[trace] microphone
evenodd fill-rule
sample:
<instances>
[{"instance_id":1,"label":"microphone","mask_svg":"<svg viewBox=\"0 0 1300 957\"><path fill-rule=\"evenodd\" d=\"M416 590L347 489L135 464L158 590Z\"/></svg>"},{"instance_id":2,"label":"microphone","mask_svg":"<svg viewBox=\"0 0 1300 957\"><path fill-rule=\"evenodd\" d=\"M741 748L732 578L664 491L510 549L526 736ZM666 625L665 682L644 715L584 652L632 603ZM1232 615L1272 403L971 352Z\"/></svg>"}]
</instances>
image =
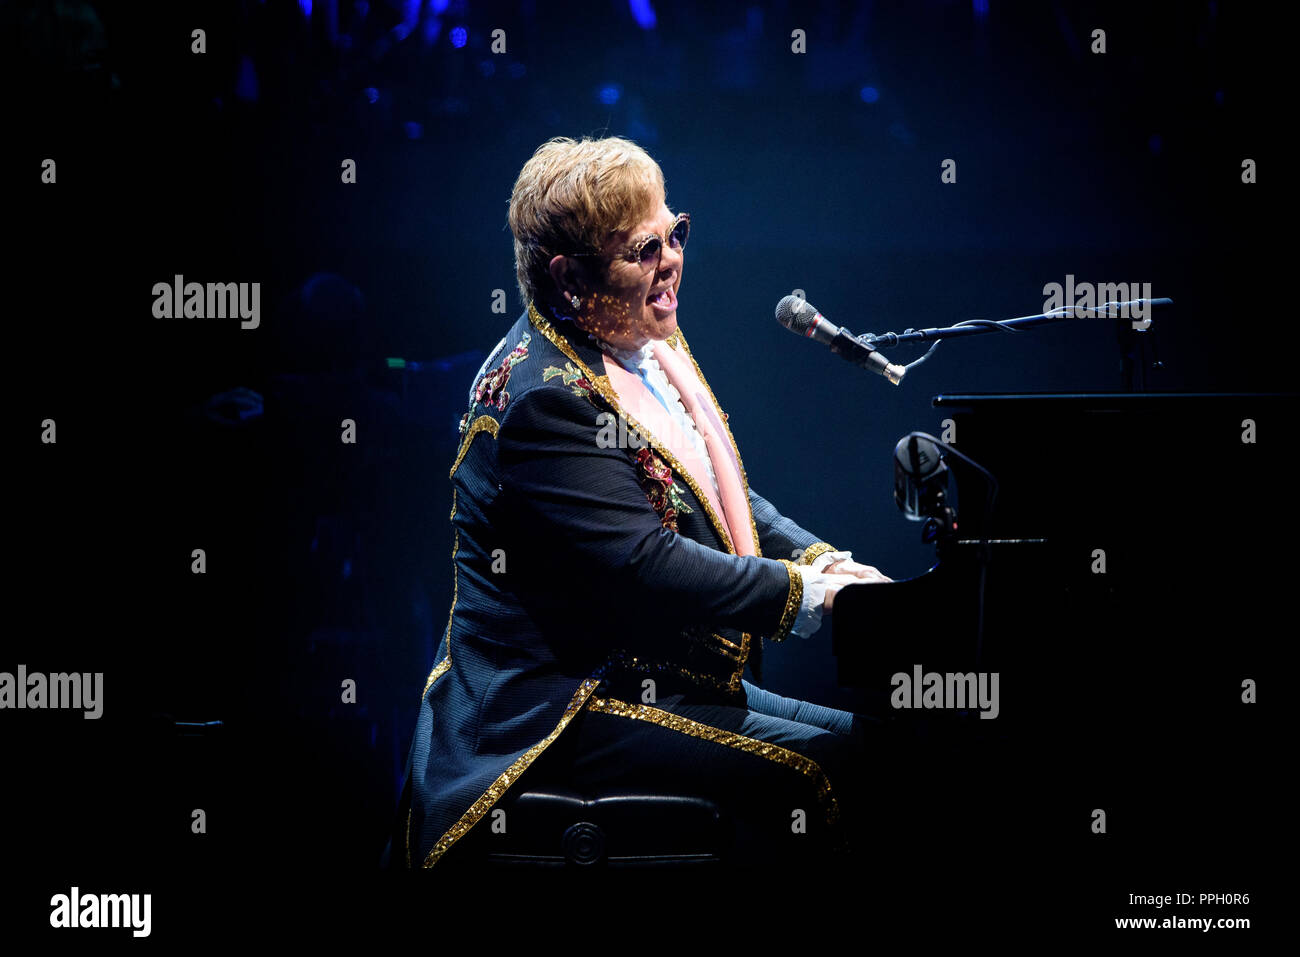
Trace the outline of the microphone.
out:
<instances>
[{"instance_id":1,"label":"microphone","mask_svg":"<svg viewBox=\"0 0 1300 957\"><path fill-rule=\"evenodd\" d=\"M947 497L949 467L945 461L944 446L931 436L920 433L912 433L899 440L894 451L894 499L899 508L910 521L924 521L941 513Z\"/></svg>"},{"instance_id":2,"label":"microphone","mask_svg":"<svg viewBox=\"0 0 1300 957\"><path fill-rule=\"evenodd\" d=\"M797 296L789 295L782 299L776 307L776 319L784 327L797 334L814 340L830 347L831 351L857 365L883 376L894 385L900 384L906 372L904 367L892 363L873 347L861 341L845 328L836 326L827 320L807 301Z\"/></svg>"}]
</instances>

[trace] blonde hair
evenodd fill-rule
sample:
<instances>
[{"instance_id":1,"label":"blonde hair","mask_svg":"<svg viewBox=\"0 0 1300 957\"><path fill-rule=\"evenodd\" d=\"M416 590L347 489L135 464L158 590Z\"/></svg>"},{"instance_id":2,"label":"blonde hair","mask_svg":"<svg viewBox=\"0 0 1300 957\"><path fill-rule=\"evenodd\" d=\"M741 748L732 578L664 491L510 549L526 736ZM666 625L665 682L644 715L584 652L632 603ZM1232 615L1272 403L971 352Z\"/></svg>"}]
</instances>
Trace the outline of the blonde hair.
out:
<instances>
[{"instance_id":1,"label":"blonde hair","mask_svg":"<svg viewBox=\"0 0 1300 957\"><path fill-rule=\"evenodd\" d=\"M540 146L522 168L512 191L508 220L513 234L518 285L526 306L550 281L549 262L556 255L600 251L611 234L632 229L663 202L665 185L661 168L637 143L618 137L573 139L556 136Z\"/></svg>"}]
</instances>

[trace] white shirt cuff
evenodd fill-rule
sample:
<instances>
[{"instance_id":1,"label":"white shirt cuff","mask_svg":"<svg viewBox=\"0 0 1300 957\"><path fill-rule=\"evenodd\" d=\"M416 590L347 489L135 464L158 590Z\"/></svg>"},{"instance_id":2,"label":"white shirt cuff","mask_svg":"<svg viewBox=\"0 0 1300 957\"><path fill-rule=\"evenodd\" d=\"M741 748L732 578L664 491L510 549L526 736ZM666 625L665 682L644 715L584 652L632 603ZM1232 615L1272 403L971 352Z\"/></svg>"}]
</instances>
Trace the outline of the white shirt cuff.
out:
<instances>
[{"instance_id":1,"label":"white shirt cuff","mask_svg":"<svg viewBox=\"0 0 1300 957\"><path fill-rule=\"evenodd\" d=\"M821 554L808 565L801 565L796 567L803 581L803 594L800 610L791 629L792 634L805 638L810 637L820 629L823 613L823 604L827 587L828 576L823 573L825 568L833 562L851 558L851 551L836 551Z\"/></svg>"},{"instance_id":2,"label":"white shirt cuff","mask_svg":"<svg viewBox=\"0 0 1300 957\"><path fill-rule=\"evenodd\" d=\"M823 603L827 586L827 576L819 573L810 566L798 566L797 570L803 580L803 589L801 607L790 632L802 638L808 638L820 628L823 611Z\"/></svg>"},{"instance_id":3,"label":"white shirt cuff","mask_svg":"<svg viewBox=\"0 0 1300 957\"><path fill-rule=\"evenodd\" d=\"M852 551L828 551L817 556L808 566L817 572L821 572L825 570L828 565L840 560L848 560L852 558Z\"/></svg>"}]
</instances>

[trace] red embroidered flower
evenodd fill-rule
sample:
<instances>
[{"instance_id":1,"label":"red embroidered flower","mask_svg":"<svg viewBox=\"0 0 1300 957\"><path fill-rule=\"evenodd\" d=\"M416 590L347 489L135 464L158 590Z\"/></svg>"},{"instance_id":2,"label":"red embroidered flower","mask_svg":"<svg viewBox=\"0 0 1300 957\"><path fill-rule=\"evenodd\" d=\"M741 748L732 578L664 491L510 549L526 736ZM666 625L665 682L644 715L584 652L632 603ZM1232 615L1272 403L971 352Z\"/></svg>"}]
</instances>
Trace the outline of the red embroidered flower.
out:
<instances>
[{"instance_id":1,"label":"red embroidered flower","mask_svg":"<svg viewBox=\"0 0 1300 957\"><path fill-rule=\"evenodd\" d=\"M543 371L543 380L547 381L555 377L561 377L563 383L568 386L575 394L586 398L599 407L598 395L591 383L580 371L574 368L572 362L566 362L563 370L553 365L548 367Z\"/></svg>"},{"instance_id":2,"label":"red embroidered flower","mask_svg":"<svg viewBox=\"0 0 1300 957\"><path fill-rule=\"evenodd\" d=\"M521 341L502 362L500 366L485 374L476 386L475 393L475 403L482 403L503 412L510 397L506 389L513 367L527 358L530 336L526 333Z\"/></svg>"},{"instance_id":3,"label":"red embroidered flower","mask_svg":"<svg viewBox=\"0 0 1300 957\"><path fill-rule=\"evenodd\" d=\"M651 448L640 448L636 454L639 481L653 509L660 515L662 527L679 532L677 520L679 514L687 514L693 511L685 502L674 482L672 471Z\"/></svg>"}]
</instances>

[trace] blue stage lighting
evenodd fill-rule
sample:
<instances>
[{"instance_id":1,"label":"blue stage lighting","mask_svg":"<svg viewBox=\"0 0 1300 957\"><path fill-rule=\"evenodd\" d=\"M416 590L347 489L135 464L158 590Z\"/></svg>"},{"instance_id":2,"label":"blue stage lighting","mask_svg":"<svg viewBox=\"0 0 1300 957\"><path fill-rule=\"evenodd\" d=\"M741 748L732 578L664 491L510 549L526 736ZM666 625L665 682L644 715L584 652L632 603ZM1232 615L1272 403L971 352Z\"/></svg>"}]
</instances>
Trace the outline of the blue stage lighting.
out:
<instances>
[{"instance_id":1,"label":"blue stage lighting","mask_svg":"<svg viewBox=\"0 0 1300 957\"><path fill-rule=\"evenodd\" d=\"M629 0L629 9L636 22L642 29L649 30L656 26L657 18L649 0Z\"/></svg>"}]
</instances>

